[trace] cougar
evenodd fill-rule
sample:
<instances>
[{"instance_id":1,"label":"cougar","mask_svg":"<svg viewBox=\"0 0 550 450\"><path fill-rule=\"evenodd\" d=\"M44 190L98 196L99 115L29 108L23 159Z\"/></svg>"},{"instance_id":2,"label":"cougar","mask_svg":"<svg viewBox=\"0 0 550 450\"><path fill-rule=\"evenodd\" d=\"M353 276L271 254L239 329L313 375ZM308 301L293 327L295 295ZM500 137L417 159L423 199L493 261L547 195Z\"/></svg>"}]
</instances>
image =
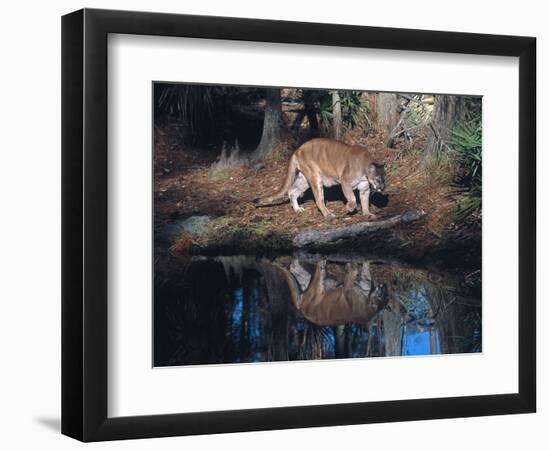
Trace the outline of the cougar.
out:
<instances>
[{"instance_id":1,"label":"cougar","mask_svg":"<svg viewBox=\"0 0 550 450\"><path fill-rule=\"evenodd\" d=\"M295 212L300 212L305 210L298 204L298 200L310 186L318 208L325 218L334 216L325 204L323 188L340 184L344 195L347 201L346 206L347 211L351 213L355 211L357 206L354 192L355 188L359 191L362 214L366 216L375 216L370 211L370 196L371 188L377 192L382 192L385 188L385 171L384 166L376 163L367 149L361 146L347 144L333 139L320 138L309 141L300 146L291 157L289 162L285 180L279 190L274 195L254 199L255 206L266 206L282 202L288 197Z\"/></svg>"}]
</instances>

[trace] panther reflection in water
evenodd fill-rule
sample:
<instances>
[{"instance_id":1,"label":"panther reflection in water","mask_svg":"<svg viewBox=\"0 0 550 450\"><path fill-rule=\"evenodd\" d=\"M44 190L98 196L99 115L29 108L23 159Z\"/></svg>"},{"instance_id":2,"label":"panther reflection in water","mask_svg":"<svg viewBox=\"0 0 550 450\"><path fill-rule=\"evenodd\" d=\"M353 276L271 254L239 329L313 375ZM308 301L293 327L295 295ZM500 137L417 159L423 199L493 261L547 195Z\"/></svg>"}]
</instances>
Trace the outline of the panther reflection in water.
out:
<instances>
[{"instance_id":1,"label":"panther reflection in water","mask_svg":"<svg viewBox=\"0 0 550 450\"><path fill-rule=\"evenodd\" d=\"M293 302L297 309L310 321L320 326L332 326L353 323L361 324L369 322L376 314L388 305L388 293L387 286L382 283L374 286L370 270L370 262L365 262L360 265L351 263L346 263L346 273L343 283L338 283L335 279L327 278L326 271L326 261L318 262L313 277L303 267L298 260L294 259L290 267L290 274L287 278Z\"/></svg>"}]
</instances>

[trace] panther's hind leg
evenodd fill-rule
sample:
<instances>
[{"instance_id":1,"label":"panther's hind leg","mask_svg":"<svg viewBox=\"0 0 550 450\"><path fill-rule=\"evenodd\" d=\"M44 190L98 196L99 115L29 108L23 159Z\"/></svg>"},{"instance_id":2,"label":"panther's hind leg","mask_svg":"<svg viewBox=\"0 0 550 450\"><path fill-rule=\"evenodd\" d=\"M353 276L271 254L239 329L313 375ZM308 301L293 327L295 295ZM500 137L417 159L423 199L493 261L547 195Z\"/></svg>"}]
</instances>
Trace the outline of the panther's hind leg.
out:
<instances>
[{"instance_id":1,"label":"panther's hind leg","mask_svg":"<svg viewBox=\"0 0 550 450\"><path fill-rule=\"evenodd\" d=\"M322 180L320 176L312 176L310 182L310 183L317 207L325 218L333 218L334 214L327 208L325 204L324 193L324 189Z\"/></svg>"},{"instance_id":2,"label":"panther's hind leg","mask_svg":"<svg viewBox=\"0 0 550 450\"><path fill-rule=\"evenodd\" d=\"M310 187L308 182L306 178L302 172L299 172L292 186L288 191L288 195L292 205L292 207L295 212L299 212L304 211L303 207L299 206L298 202L298 198Z\"/></svg>"}]
</instances>

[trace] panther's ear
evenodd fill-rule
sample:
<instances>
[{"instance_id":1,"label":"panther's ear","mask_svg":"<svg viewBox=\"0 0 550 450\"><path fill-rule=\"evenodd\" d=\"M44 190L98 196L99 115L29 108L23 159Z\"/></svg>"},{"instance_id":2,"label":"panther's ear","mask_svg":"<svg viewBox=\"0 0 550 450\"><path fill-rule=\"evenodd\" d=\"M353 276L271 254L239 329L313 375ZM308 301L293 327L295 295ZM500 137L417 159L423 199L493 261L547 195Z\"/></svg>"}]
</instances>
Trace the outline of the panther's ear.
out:
<instances>
[{"instance_id":1,"label":"panther's ear","mask_svg":"<svg viewBox=\"0 0 550 450\"><path fill-rule=\"evenodd\" d=\"M373 176L376 175L378 169L376 164L375 163L371 163L368 165L367 172L368 174Z\"/></svg>"}]
</instances>

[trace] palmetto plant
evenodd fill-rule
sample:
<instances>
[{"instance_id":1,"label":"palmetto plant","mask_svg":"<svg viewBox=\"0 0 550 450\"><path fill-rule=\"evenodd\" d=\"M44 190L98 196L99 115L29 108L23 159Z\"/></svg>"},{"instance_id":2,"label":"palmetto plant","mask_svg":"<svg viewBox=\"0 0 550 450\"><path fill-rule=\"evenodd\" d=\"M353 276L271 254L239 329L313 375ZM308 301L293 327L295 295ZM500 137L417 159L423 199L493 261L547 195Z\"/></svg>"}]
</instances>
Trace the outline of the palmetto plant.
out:
<instances>
[{"instance_id":1,"label":"palmetto plant","mask_svg":"<svg viewBox=\"0 0 550 450\"><path fill-rule=\"evenodd\" d=\"M213 110L214 98L216 87L212 86L188 85L167 85L162 86L158 101L158 107L163 110L178 118L189 127L191 134L197 134L203 125L203 121L211 119Z\"/></svg>"},{"instance_id":2,"label":"palmetto plant","mask_svg":"<svg viewBox=\"0 0 550 450\"><path fill-rule=\"evenodd\" d=\"M361 92L357 91L339 91L340 100L342 112L342 120L344 125L348 128L355 128L366 116L368 111L368 107L361 97ZM322 95L319 96L318 103L319 111L321 122L327 130L332 124L333 112L333 103L330 91L325 91Z\"/></svg>"},{"instance_id":3,"label":"palmetto plant","mask_svg":"<svg viewBox=\"0 0 550 450\"><path fill-rule=\"evenodd\" d=\"M368 106L366 102L364 102L359 91L344 91L341 96L342 108L342 113L344 124L349 128L354 128L368 115Z\"/></svg>"},{"instance_id":4,"label":"palmetto plant","mask_svg":"<svg viewBox=\"0 0 550 450\"><path fill-rule=\"evenodd\" d=\"M320 119L321 123L325 129L329 129L331 126L333 114L332 96L327 92L320 96L318 102L319 100L319 111Z\"/></svg>"},{"instance_id":5,"label":"palmetto plant","mask_svg":"<svg viewBox=\"0 0 550 450\"><path fill-rule=\"evenodd\" d=\"M467 188L467 195L460 208L459 215L463 217L480 210L481 206L482 166L482 129L481 112L475 111L467 116L465 121L457 128L449 131L451 138L448 143L450 156L457 161L460 166L460 175L459 182Z\"/></svg>"}]
</instances>

